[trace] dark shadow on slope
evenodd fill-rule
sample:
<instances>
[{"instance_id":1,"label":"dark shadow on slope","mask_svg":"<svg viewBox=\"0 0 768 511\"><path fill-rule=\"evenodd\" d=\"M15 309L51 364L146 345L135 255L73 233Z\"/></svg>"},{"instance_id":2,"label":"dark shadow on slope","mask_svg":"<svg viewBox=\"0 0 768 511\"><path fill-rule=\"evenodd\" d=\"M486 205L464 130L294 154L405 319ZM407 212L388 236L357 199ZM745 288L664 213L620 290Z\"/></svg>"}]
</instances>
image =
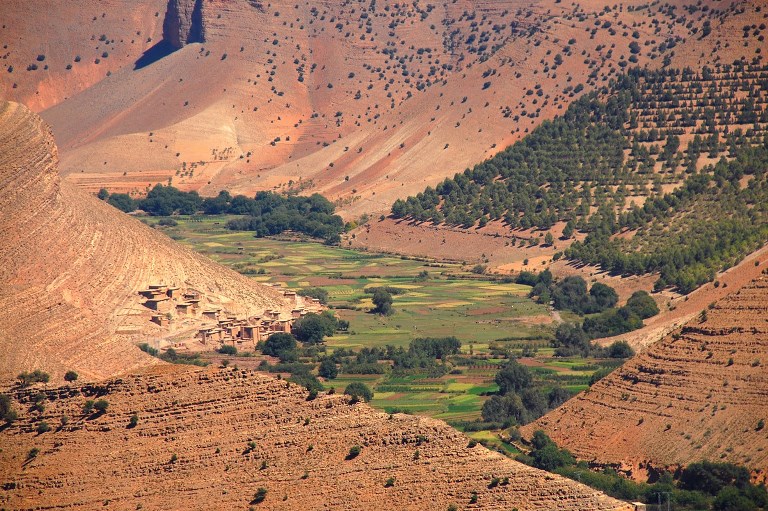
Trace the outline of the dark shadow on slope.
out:
<instances>
[{"instance_id":1,"label":"dark shadow on slope","mask_svg":"<svg viewBox=\"0 0 768 511\"><path fill-rule=\"evenodd\" d=\"M148 66L171 54L177 50L171 43L165 40L162 40L144 52L140 58L135 63L134 70L138 70Z\"/></svg>"}]
</instances>

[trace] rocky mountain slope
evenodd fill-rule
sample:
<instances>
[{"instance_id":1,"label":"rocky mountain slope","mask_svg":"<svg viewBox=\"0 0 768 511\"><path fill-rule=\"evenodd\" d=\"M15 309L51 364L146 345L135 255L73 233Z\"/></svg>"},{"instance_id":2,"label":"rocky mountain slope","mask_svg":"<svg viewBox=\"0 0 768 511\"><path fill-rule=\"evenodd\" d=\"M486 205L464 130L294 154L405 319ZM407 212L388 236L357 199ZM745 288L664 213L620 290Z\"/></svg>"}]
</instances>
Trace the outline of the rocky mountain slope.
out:
<instances>
[{"instance_id":1,"label":"rocky mountain slope","mask_svg":"<svg viewBox=\"0 0 768 511\"><path fill-rule=\"evenodd\" d=\"M84 0L69 3L58 12L55 25L34 23L42 2L10 0L0 6L4 26L0 38L6 49L0 83L7 96L32 106L52 124L62 147L62 166L68 180L92 192L105 185L112 190L142 192L148 184L172 180L174 185L212 194L225 187L236 193L272 188L322 192L339 203L347 217L388 210L394 200L419 191L490 156L563 110L573 99L635 65L684 67L762 57L760 37L765 14L759 2L720 2L713 6L692 1L650 3L637 1L576 3L467 0L446 3L194 1L146 2L141 5L115 0L98 4Z\"/></svg>"},{"instance_id":2,"label":"rocky mountain slope","mask_svg":"<svg viewBox=\"0 0 768 511\"><path fill-rule=\"evenodd\" d=\"M304 388L270 377L237 369L192 369L164 366L91 385L45 389L44 413L27 411L40 389L15 392L15 404L21 412L19 421L0 432L4 448L0 452L0 505L7 509L202 509L348 509L447 509L452 504L462 508L494 510L627 510L632 508L573 481L528 467L478 445L469 447L465 436L439 421L399 414L391 416L376 412L363 403L351 405L347 396L320 396L310 401ZM105 399L109 403L106 414L83 414L82 409L86 399ZM40 434L33 433L44 420L53 430ZM261 503L254 497L260 488L267 490ZM349 455L353 446L360 446L359 456ZM134 413L137 417L135 427L129 426Z\"/></svg>"},{"instance_id":3,"label":"rocky mountain slope","mask_svg":"<svg viewBox=\"0 0 768 511\"><path fill-rule=\"evenodd\" d=\"M768 397L768 371L765 366L768 349L768 275L764 274L727 297L708 306L678 331L662 339L578 396L526 428L529 435L536 429L543 429L559 444L573 451L578 457L604 464L617 464L639 476L661 467L683 465L703 459L730 462L750 467L763 479L768 471L768 431L763 425L768 416L765 404Z\"/></svg>"},{"instance_id":4,"label":"rocky mountain slope","mask_svg":"<svg viewBox=\"0 0 768 511\"><path fill-rule=\"evenodd\" d=\"M57 171L57 150L49 129L38 116L19 104L2 103L0 110L0 262L0 377L14 376L22 370L43 369L58 377L71 368L88 377L99 378L154 363L153 359L141 353L135 344L142 341L153 341L174 333L176 325L196 334L196 319L174 321L162 327L150 321L152 313L137 292L153 284L171 285L201 294L201 308L219 308L241 316L261 314L265 309L281 310L288 314L295 303L289 303L278 290L258 284L197 254L92 196L59 179Z\"/></svg>"}]
</instances>

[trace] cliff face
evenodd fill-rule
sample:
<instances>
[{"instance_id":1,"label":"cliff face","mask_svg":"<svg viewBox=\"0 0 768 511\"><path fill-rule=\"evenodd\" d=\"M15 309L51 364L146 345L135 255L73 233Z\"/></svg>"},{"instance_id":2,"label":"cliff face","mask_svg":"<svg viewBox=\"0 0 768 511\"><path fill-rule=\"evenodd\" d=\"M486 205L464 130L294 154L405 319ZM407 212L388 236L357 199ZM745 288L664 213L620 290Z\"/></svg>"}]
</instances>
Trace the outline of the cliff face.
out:
<instances>
[{"instance_id":1,"label":"cliff face","mask_svg":"<svg viewBox=\"0 0 768 511\"><path fill-rule=\"evenodd\" d=\"M203 0L169 0L163 26L163 38L174 47L180 49L186 44L205 41L204 29L202 12L203 6Z\"/></svg>"},{"instance_id":2,"label":"cliff face","mask_svg":"<svg viewBox=\"0 0 768 511\"><path fill-rule=\"evenodd\" d=\"M0 103L0 285L0 378L14 376L24 370L43 369L58 377L71 368L84 376L100 378L157 362L141 352L134 344L180 333L190 339L202 318L179 316L178 329L161 328L150 321L152 311L144 306L138 291L151 284L165 284L196 291L202 296L201 306L220 308L240 317L259 315L266 309L280 310L289 314L292 307L276 289L261 285L196 253L92 196L60 181L57 171L58 155L50 130L37 115L16 103Z\"/></svg>"}]
</instances>

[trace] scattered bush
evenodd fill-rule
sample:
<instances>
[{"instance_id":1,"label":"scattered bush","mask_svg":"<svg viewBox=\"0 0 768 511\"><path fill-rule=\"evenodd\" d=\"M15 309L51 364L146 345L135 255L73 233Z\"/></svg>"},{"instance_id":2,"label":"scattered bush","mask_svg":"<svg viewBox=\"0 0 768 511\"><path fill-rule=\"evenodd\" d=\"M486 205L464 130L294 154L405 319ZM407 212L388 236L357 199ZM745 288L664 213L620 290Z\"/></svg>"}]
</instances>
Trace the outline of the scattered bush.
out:
<instances>
[{"instance_id":1,"label":"scattered bush","mask_svg":"<svg viewBox=\"0 0 768 511\"><path fill-rule=\"evenodd\" d=\"M253 499L250 504L259 504L263 502L267 496L268 490L262 487L260 487L254 495Z\"/></svg>"},{"instance_id":2,"label":"scattered bush","mask_svg":"<svg viewBox=\"0 0 768 511\"><path fill-rule=\"evenodd\" d=\"M10 396L4 394L0 394L0 418L7 424L11 424L17 420L18 415L15 409L13 408Z\"/></svg>"},{"instance_id":3,"label":"scattered bush","mask_svg":"<svg viewBox=\"0 0 768 511\"><path fill-rule=\"evenodd\" d=\"M99 399L93 404L93 408L95 409L97 413L102 414L106 413L107 410L109 406L109 402L103 399Z\"/></svg>"},{"instance_id":4,"label":"scattered bush","mask_svg":"<svg viewBox=\"0 0 768 511\"><path fill-rule=\"evenodd\" d=\"M40 370L35 370L31 373L25 372L20 373L17 377L19 381L21 387L25 387L29 386L34 383L48 383L50 379L50 375Z\"/></svg>"},{"instance_id":5,"label":"scattered bush","mask_svg":"<svg viewBox=\"0 0 768 511\"><path fill-rule=\"evenodd\" d=\"M77 380L78 379L78 375L79 374L74 371L71 370L66 372L64 376L64 380L68 382L73 382Z\"/></svg>"},{"instance_id":6,"label":"scattered bush","mask_svg":"<svg viewBox=\"0 0 768 511\"><path fill-rule=\"evenodd\" d=\"M356 446L351 447L345 459L350 460L356 458L361 452L361 447L358 445L354 445Z\"/></svg>"},{"instance_id":7,"label":"scattered bush","mask_svg":"<svg viewBox=\"0 0 768 511\"><path fill-rule=\"evenodd\" d=\"M237 348L233 345L225 345L227 344L223 345L219 348L217 350L218 353L222 354L235 356L238 352Z\"/></svg>"}]
</instances>

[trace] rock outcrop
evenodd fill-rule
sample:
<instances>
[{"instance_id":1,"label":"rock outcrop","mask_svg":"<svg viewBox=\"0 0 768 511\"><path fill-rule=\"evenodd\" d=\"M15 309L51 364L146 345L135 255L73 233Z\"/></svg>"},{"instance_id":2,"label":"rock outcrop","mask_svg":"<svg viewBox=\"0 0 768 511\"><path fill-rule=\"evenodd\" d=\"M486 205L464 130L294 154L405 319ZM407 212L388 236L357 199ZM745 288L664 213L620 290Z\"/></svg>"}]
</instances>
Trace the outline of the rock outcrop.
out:
<instances>
[{"instance_id":1,"label":"rock outcrop","mask_svg":"<svg viewBox=\"0 0 768 511\"><path fill-rule=\"evenodd\" d=\"M203 0L169 0L168 5L163 24L163 39L179 50L188 43L205 42L205 37L203 19Z\"/></svg>"}]
</instances>

